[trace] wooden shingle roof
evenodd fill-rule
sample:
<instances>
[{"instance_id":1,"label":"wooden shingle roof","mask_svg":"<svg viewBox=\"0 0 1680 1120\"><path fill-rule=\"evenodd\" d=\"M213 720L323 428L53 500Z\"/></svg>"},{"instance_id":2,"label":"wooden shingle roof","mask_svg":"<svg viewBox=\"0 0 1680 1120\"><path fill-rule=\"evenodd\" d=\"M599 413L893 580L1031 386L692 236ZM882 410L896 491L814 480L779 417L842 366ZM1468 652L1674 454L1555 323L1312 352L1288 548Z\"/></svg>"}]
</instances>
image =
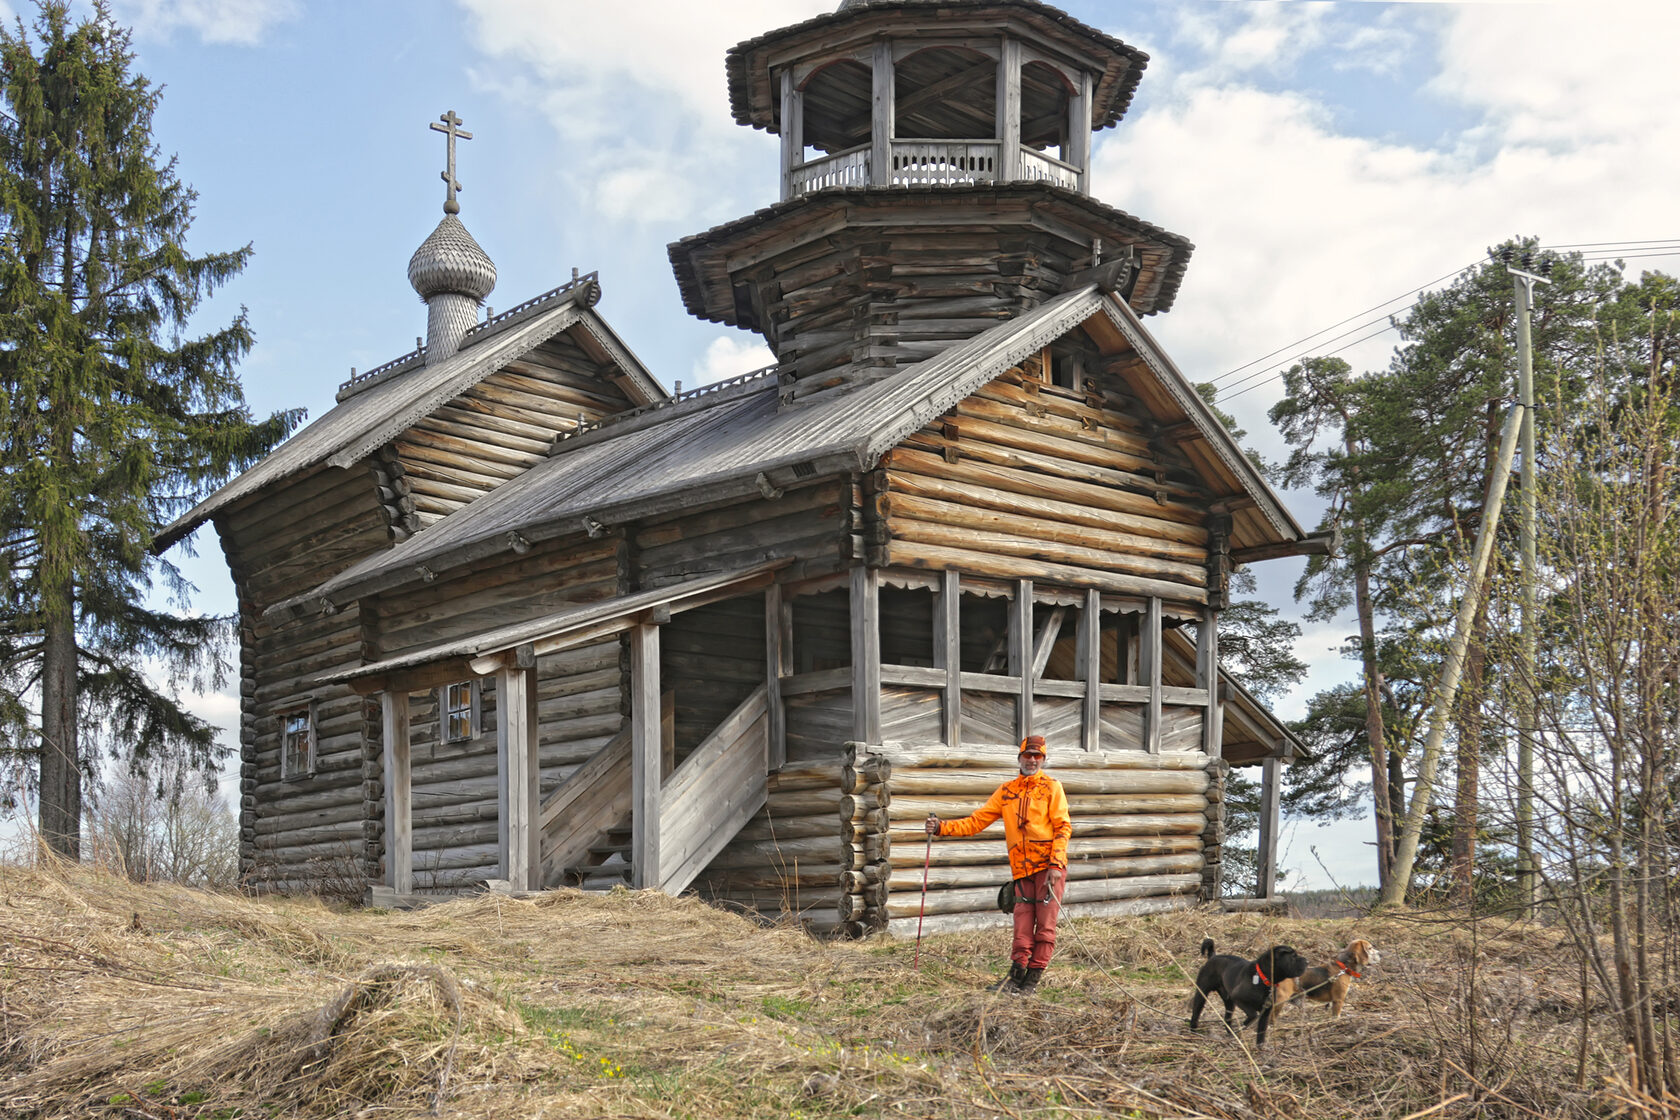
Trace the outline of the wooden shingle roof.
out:
<instances>
[{"instance_id":1,"label":"wooden shingle roof","mask_svg":"<svg viewBox=\"0 0 1680 1120\"><path fill-rule=\"evenodd\" d=\"M434 573L498 553L521 541L549 539L691 505L698 491L710 502L732 499L815 476L868 470L890 449L999 375L1082 324L1106 324L1113 333L1123 324L1139 330L1137 317L1119 299L1088 286L1064 294L866 388L798 409L781 409L774 377L762 376L710 396L678 402L561 442L552 457L393 549L362 561L301 598L342 602L408 582L423 568ZM1255 515L1238 545L1289 545L1307 536L1225 430L1164 356L1142 366L1144 372L1180 382L1170 390L1199 434L1217 453L1206 459L1217 489L1249 498Z\"/></svg>"}]
</instances>

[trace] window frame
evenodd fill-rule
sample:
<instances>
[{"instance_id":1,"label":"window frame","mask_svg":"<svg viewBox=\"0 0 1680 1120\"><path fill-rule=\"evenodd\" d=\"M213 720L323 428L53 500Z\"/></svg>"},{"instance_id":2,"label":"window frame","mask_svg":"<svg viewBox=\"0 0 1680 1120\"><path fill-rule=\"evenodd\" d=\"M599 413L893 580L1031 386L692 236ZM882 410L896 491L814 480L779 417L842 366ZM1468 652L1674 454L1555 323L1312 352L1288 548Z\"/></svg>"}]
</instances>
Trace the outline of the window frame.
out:
<instances>
[{"instance_id":1,"label":"window frame","mask_svg":"<svg viewBox=\"0 0 1680 1120\"><path fill-rule=\"evenodd\" d=\"M316 773L318 754L318 726L316 701L312 699L305 703L292 705L277 711L279 725L281 781L289 781L311 777ZM301 767L294 762L292 720L301 717L303 721L303 749L301 753Z\"/></svg>"},{"instance_id":2,"label":"window frame","mask_svg":"<svg viewBox=\"0 0 1680 1120\"><path fill-rule=\"evenodd\" d=\"M439 726L439 742L447 744L469 742L479 737L482 731L482 694L481 683L476 677L441 685L438 690ZM451 734L451 717L457 711L450 706L450 690L466 686L469 691L468 704L465 710L468 722L467 733L462 735Z\"/></svg>"}]
</instances>

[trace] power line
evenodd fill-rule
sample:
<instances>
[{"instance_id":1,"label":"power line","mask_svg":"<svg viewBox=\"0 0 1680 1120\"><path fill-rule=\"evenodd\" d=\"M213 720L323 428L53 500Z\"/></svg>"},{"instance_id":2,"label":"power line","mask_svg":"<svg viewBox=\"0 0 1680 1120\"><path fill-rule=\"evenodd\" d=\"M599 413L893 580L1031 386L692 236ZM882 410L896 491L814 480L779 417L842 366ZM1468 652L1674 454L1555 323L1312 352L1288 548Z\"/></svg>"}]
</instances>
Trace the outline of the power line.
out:
<instances>
[{"instance_id":1,"label":"power line","mask_svg":"<svg viewBox=\"0 0 1680 1120\"><path fill-rule=\"evenodd\" d=\"M1212 379L1214 386L1257 365L1261 367L1223 387L1215 401L1223 404L1278 379L1282 366L1312 356L1332 356L1377 337L1394 328L1393 320L1416 307L1420 301L1416 299L1402 307L1390 310L1319 342L1295 358L1273 361L1278 355L1291 352L1328 332L1469 271L1481 262L1476 261L1375 305L1236 367ZM1680 256L1680 239L1656 239L1552 244L1536 246L1539 251L1577 250L1576 255L1585 263L1658 257ZM1378 323L1385 324L1378 329L1332 350L1324 351L1323 347Z\"/></svg>"}]
</instances>

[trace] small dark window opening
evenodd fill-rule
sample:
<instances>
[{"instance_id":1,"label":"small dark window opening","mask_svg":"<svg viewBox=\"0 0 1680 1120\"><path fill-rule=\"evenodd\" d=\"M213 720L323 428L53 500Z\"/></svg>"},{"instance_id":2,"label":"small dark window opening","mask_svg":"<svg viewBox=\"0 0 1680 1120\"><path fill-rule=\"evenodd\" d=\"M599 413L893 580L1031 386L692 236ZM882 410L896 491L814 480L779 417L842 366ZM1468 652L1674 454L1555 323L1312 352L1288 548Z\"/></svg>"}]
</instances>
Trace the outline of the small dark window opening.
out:
<instances>
[{"instance_id":1,"label":"small dark window opening","mask_svg":"<svg viewBox=\"0 0 1680 1120\"><path fill-rule=\"evenodd\" d=\"M984 597L965 593L961 598L959 624L962 671L1008 676L1009 668L1009 600L999 597Z\"/></svg>"},{"instance_id":2,"label":"small dark window opening","mask_svg":"<svg viewBox=\"0 0 1680 1120\"><path fill-rule=\"evenodd\" d=\"M930 589L882 587L880 593L881 658L883 663L923 667L933 667L933 621L936 598Z\"/></svg>"},{"instance_id":3,"label":"small dark window opening","mask_svg":"<svg viewBox=\"0 0 1680 1120\"><path fill-rule=\"evenodd\" d=\"M1081 361L1079 355L1070 353L1057 353L1052 356L1052 374L1051 381L1054 386L1073 391L1081 390Z\"/></svg>"},{"instance_id":4,"label":"small dark window opening","mask_svg":"<svg viewBox=\"0 0 1680 1120\"><path fill-rule=\"evenodd\" d=\"M796 596L792 601L792 658L795 673L806 673L850 666L852 661L850 622L850 593L846 590L834 590L816 594Z\"/></svg>"}]
</instances>

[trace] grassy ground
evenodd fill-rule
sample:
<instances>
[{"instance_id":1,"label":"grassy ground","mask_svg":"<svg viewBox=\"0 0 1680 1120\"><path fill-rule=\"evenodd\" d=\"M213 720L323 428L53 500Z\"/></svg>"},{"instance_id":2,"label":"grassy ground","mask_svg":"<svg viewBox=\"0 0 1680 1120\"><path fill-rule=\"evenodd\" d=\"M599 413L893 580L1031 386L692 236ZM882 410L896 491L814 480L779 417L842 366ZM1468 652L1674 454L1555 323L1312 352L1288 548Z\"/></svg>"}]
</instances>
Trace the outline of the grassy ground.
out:
<instances>
[{"instance_id":1,"label":"grassy ground","mask_svg":"<svg viewBox=\"0 0 1680 1120\"><path fill-rule=\"evenodd\" d=\"M696 901L622 891L598 897L563 890L529 902L484 896L410 913L334 910L310 900L256 900L132 883L94 870L0 870L0 1115L27 1117L690 1117L708 1120L845 1117L1581 1117L1610 1115L1623 1058L1610 1022L1589 1005L1584 1034L1577 967L1554 933L1530 926L1427 918L1307 920L1195 912L1127 920L1070 920L1038 998L996 998L984 988L1000 971L1003 930L927 939L916 968L911 942L822 943L794 930L765 929ZM1251 952L1284 940L1319 960L1361 935L1383 951L1383 964L1356 984L1347 1013L1332 1023L1321 1006L1288 1008L1262 1054L1211 1016L1197 1035L1185 1030L1189 981L1204 934L1223 951Z\"/></svg>"}]
</instances>

